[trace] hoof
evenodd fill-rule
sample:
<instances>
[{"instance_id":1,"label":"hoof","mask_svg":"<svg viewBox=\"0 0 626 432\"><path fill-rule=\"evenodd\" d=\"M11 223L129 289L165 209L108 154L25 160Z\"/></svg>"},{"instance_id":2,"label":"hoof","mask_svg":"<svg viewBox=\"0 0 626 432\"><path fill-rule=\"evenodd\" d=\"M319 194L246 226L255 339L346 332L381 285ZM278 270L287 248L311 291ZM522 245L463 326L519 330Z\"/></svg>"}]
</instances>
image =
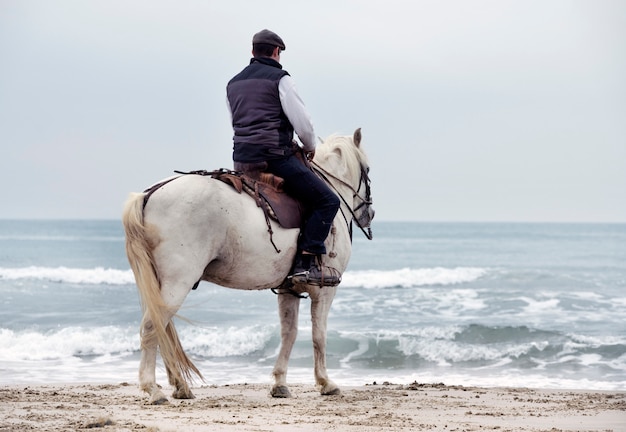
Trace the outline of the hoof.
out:
<instances>
[{"instance_id":1,"label":"hoof","mask_svg":"<svg viewBox=\"0 0 626 432\"><path fill-rule=\"evenodd\" d=\"M188 389L186 390L176 390L172 393L172 397L176 399L195 399L195 395L191 392L192 391Z\"/></svg>"},{"instance_id":2,"label":"hoof","mask_svg":"<svg viewBox=\"0 0 626 432\"><path fill-rule=\"evenodd\" d=\"M328 390L322 391L322 396L337 396L341 394L341 390L339 390L339 387L335 387L335 388Z\"/></svg>"},{"instance_id":3,"label":"hoof","mask_svg":"<svg viewBox=\"0 0 626 432\"><path fill-rule=\"evenodd\" d=\"M152 405L164 405L169 404L169 402L167 398L164 394L159 392L161 394L156 394L150 398L149 404Z\"/></svg>"},{"instance_id":4,"label":"hoof","mask_svg":"<svg viewBox=\"0 0 626 432\"><path fill-rule=\"evenodd\" d=\"M287 386L281 385L277 385L279 386L274 386L271 391L271 396L275 398L291 398L292 396Z\"/></svg>"},{"instance_id":5,"label":"hoof","mask_svg":"<svg viewBox=\"0 0 626 432\"><path fill-rule=\"evenodd\" d=\"M326 380L326 381L323 385L321 384L320 383L318 388L322 396L336 396L341 394L341 389L340 391L338 386L335 383L330 380Z\"/></svg>"}]
</instances>

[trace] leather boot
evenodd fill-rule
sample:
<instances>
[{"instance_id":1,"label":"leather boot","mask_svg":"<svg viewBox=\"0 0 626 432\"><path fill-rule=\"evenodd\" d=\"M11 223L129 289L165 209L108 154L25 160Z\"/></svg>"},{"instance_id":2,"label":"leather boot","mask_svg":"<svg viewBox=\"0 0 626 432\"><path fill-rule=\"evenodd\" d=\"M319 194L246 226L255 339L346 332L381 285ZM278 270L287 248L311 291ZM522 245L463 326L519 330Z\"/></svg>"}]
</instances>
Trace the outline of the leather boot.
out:
<instances>
[{"instance_id":1,"label":"leather boot","mask_svg":"<svg viewBox=\"0 0 626 432\"><path fill-rule=\"evenodd\" d=\"M289 277L294 284L310 284L317 285L321 287L326 286L336 286L342 281L339 272L335 269L323 265L320 256L298 253L296 256L293 272Z\"/></svg>"}]
</instances>

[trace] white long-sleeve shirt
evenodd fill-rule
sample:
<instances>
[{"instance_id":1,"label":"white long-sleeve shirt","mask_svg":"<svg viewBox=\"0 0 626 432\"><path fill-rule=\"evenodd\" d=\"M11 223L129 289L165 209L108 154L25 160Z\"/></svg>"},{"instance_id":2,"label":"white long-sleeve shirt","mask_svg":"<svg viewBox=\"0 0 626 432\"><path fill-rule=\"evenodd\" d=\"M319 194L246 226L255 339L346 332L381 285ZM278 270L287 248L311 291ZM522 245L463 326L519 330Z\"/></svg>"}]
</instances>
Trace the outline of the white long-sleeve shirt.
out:
<instances>
[{"instance_id":1,"label":"white long-sleeve shirt","mask_svg":"<svg viewBox=\"0 0 626 432\"><path fill-rule=\"evenodd\" d=\"M285 114L294 128L295 132L302 143L305 151L309 152L314 150L316 146L316 136L311 118L305 106L296 89L295 82L291 76L286 75L279 80L279 94L282 107Z\"/></svg>"}]
</instances>

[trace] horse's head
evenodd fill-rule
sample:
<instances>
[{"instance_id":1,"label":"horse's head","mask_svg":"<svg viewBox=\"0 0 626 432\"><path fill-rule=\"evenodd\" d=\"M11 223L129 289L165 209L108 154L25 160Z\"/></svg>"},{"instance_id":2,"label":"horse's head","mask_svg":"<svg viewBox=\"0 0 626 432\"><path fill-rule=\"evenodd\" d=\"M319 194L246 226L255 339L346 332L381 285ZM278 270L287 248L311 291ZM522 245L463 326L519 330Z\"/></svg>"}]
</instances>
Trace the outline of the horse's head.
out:
<instances>
[{"instance_id":1,"label":"horse's head","mask_svg":"<svg viewBox=\"0 0 626 432\"><path fill-rule=\"evenodd\" d=\"M343 202L349 207L354 221L363 231L370 240L372 235L370 226L375 214L372 204L369 170L369 165L367 157L361 147L361 130L359 127L351 137L333 136L326 140L316 153L315 162L319 162L317 166L321 168L322 175L328 174L333 179L326 179L332 184L334 179L340 183L335 188L347 188L352 194L352 203L347 202L348 197L342 195Z\"/></svg>"}]
</instances>

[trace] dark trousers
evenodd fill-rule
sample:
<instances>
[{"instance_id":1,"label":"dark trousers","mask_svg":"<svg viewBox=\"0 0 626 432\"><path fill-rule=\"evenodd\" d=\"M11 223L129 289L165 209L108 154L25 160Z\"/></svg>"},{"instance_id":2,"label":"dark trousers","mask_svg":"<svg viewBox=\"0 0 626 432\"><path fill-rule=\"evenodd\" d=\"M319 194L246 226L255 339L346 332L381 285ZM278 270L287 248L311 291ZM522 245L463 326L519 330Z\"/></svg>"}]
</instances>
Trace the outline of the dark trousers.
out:
<instances>
[{"instance_id":1,"label":"dark trousers","mask_svg":"<svg viewBox=\"0 0 626 432\"><path fill-rule=\"evenodd\" d=\"M267 161L268 165L267 171L284 179L284 192L300 200L306 208L305 220L298 243L298 251L305 251L315 254L326 254L324 242L328 235L334 218L340 206L340 201L337 195L313 172L296 157L292 155L285 158Z\"/></svg>"}]
</instances>

